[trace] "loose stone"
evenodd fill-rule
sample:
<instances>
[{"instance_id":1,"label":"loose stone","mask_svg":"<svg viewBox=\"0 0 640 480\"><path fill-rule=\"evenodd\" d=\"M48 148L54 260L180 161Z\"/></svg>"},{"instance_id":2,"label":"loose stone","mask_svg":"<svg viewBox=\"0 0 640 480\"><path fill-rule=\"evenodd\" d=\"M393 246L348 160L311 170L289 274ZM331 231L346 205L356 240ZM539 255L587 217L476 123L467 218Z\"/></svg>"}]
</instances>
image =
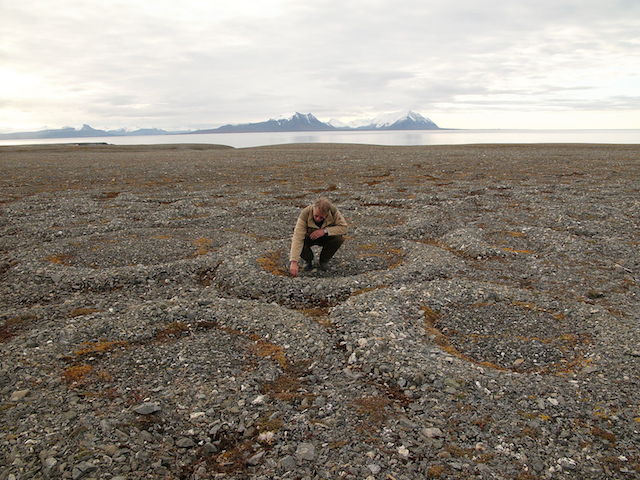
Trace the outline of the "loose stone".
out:
<instances>
[{"instance_id":1,"label":"loose stone","mask_svg":"<svg viewBox=\"0 0 640 480\"><path fill-rule=\"evenodd\" d=\"M316 454L314 445L310 443L302 443L297 446L296 453L296 457L301 460L305 460L309 461L314 460Z\"/></svg>"},{"instance_id":2,"label":"loose stone","mask_svg":"<svg viewBox=\"0 0 640 480\"><path fill-rule=\"evenodd\" d=\"M133 408L133 411L141 415L149 415L157 412L161 410L160 406L154 403L147 402L139 405Z\"/></svg>"},{"instance_id":3,"label":"loose stone","mask_svg":"<svg viewBox=\"0 0 640 480\"><path fill-rule=\"evenodd\" d=\"M29 389L25 389L25 390L14 391L11 395L9 401L14 402L18 402L22 400L28 395L29 395L30 391Z\"/></svg>"}]
</instances>

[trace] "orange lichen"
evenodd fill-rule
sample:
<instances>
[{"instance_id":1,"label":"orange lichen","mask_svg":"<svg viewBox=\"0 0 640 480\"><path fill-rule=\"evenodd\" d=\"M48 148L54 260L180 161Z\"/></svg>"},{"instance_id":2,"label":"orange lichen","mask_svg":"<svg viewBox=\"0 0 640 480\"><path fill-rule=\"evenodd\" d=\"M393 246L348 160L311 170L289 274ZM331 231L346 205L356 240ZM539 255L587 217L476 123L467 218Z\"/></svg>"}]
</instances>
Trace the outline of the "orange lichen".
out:
<instances>
[{"instance_id":1,"label":"orange lichen","mask_svg":"<svg viewBox=\"0 0 640 480\"><path fill-rule=\"evenodd\" d=\"M462 251L448 245L440 241L432 239L421 239L416 241L417 242L436 247L447 251L452 254L465 259L469 259L476 258Z\"/></svg>"},{"instance_id":2,"label":"orange lichen","mask_svg":"<svg viewBox=\"0 0 640 480\"><path fill-rule=\"evenodd\" d=\"M302 314L313 319L316 322L322 326L328 329L333 329L334 327L333 323L329 320L328 313L329 309L326 307L316 307L314 308L304 308L299 310Z\"/></svg>"},{"instance_id":3,"label":"orange lichen","mask_svg":"<svg viewBox=\"0 0 640 480\"><path fill-rule=\"evenodd\" d=\"M83 347L81 349L74 351L74 354L78 356L87 355L92 355L105 353L120 347L126 346L128 342L120 341L101 341L99 342L86 342L82 343Z\"/></svg>"},{"instance_id":4,"label":"orange lichen","mask_svg":"<svg viewBox=\"0 0 640 480\"><path fill-rule=\"evenodd\" d=\"M375 257L384 259L388 264L387 268L392 269L397 267L403 263L403 256L404 252L402 249L394 248L389 248L383 245L371 244L360 244L357 248L365 252L356 254L356 258L368 258ZM377 249L379 251L371 251Z\"/></svg>"},{"instance_id":5,"label":"orange lichen","mask_svg":"<svg viewBox=\"0 0 640 480\"><path fill-rule=\"evenodd\" d=\"M282 256L281 251L271 251L260 257L256 260L258 264L262 267L262 269L274 275L284 276L288 276L289 274L288 270L286 270L281 260Z\"/></svg>"},{"instance_id":6,"label":"orange lichen","mask_svg":"<svg viewBox=\"0 0 640 480\"><path fill-rule=\"evenodd\" d=\"M185 333L190 331L190 326L183 322L177 321L169 324L162 329L156 332L153 338L157 341L162 341L171 338L179 336Z\"/></svg>"},{"instance_id":7,"label":"orange lichen","mask_svg":"<svg viewBox=\"0 0 640 480\"><path fill-rule=\"evenodd\" d=\"M105 192L102 192L100 197L97 198L100 199L104 200L116 198L121 192L117 191L109 191Z\"/></svg>"},{"instance_id":8,"label":"orange lichen","mask_svg":"<svg viewBox=\"0 0 640 480\"><path fill-rule=\"evenodd\" d=\"M100 312L100 310L93 308L89 308L83 307L85 308L77 308L73 310L69 313L69 317L75 317L87 315L94 313Z\"/></svg>"},{"instance_id":9,"label":"orange lichen","mask_svg":"<svg viewBox=\"0 0 640 480\"><path fill-rule=\"evenodd\" d=\"M275 344L268 342L264 340L259 340L254 344L253 349L254 353L261 357L270 358L274 360L279 364L281 368L286 369L288 365L287 358L283 348Z\"/></svg>"},{"instance_id":10,"label":"orange lichen","mask_svg":"<svg viewBox=\"0 0 640 480\"><path fill-rule=\"evenodd\" d=\"M515 249L507 247L501 247L502 250L506 252L514 253L527 254L533 254L534 252L530 250L519 249Z\"/></svg>"},{"instance_id":11,"label":"orange lichen","mask_svg":"<svg viewBox=\"0 0 640 480\"><path fill-rule=\"evenodd\" d=\"M195 256L200 256L205 255L210 252L213 244L212 240L205 237L200 237L192 241L196 248Z\"/></svg>"},{"instance_id":12,"label":"orange lichen","mask_svg":"<svg viewBox=\"0 0 640 480\"><path fill-rule=\"evenodd\" d=\"M93 369L93 367L86 365L78 365L67 368L63 373L63 380L69 384L73 383L77 383L83 380Z\"/></svg>"},{"instance_id":13,"label":"orange lichen","mask_svg":"<svg viewBox=\"0 0 640 480\"><path fill-rule=\"evenodd\" d=\"M309 317L320 317L327 316L329 312L329 308L325 307L309 307L311 308L306 308L300 309L300 312Z\"/></svg>"},{"instance_id":14,"label":"orange lichen","mask_svg":"<svg viewBox=\"0 0 640 480\"><path fill-rule=\"evenodd\" d=\"M614 445L615 445L617 440L616 437L613 433L606 431L598 427L594 427L590 430L592 435L603 439Z\"/></svg>"},{"instance_id":15,"label":"orange lichen","mask_svg":"<svg viewBox=\"0 0 640 480\"><path fill-rule=\"evenodd\" d=\"M440 478L446 471L446 467L442 465L432 465L430 466L429 466L426 473L427 473L427 478Z\"/></svg>"},{"instance_id":16,"label":"orange lichen","mask_svg":"<svg viewBox=\"0 0 640 480\"><path fill-rule=\"evenodd\" d=\"M381 286L368 287L353 291L350 295L351 296L355 296L363 294L368 292L373 291L380 289L388 288L388 286L386 285L379 285Z\"/></svg>"},{"instance_id":17,"label":"orange lichen","mask_svg":"<svg viewBox=\"0 0 640 480\"><path fill-rule=\"evenodd\" d=\"M45 260L49 261L51 263L59 265L70 266L71 262L72 256L68 254L55 254L57 255L52 255L45 258Z\"/></svg>"}]
</instances>

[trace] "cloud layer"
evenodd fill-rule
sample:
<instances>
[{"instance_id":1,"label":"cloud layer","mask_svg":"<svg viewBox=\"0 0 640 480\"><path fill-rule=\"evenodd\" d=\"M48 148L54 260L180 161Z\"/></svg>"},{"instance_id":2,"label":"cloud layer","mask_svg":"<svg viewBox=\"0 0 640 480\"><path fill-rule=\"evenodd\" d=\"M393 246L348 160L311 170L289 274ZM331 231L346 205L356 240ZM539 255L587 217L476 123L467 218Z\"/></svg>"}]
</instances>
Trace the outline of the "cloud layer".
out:
<instances>
[{"instance_id":1,"label":"cloud layer","mask_svg":"<svg viewBox=\"0 0 640 480\"><path fill-rule=\"evenodd\" d=\"M629 0L448 1L442 0L393 2L372 0L263 1L122 1L108 2L61 0L55 3L33 0L1 4L0 79L0 132L89 123L97 128L148 127L183 129L215 127L224 122L259 121L289 111L312 112L322 120L337 118L348 121L399 109L419 111L443 126L465 128L539 128L640 128L640 2Z\"/></svg>"}]
</instances>

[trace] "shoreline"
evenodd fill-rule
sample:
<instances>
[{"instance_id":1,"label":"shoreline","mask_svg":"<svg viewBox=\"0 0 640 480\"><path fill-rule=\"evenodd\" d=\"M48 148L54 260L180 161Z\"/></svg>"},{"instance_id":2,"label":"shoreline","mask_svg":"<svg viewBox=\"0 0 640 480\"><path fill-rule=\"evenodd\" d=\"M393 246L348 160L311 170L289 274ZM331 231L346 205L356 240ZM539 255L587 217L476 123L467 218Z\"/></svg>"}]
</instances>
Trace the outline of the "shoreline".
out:
<instances>
[{"instance_id":1,"label":"shoreline","mask_svg":"<svg viewBox=\"0 0 640 480\"><path fill-rule=\"evenodd\" d=\"M0 145L35 144L43 144L97 142L106 142L112 144L164 144L187 143L227 144L239 148L304 142L317 143L343 143L423 146L430 145L446 145L486 143L496 144L507 143L513 144L524 143L530 144L545 143L589 143L636 144L640 143L640 129L440 129L434 130L333 131L264 132L197 134L185 134L138 136L72 137L50 139L0 140Z\"/></svg>"}]
</instances>

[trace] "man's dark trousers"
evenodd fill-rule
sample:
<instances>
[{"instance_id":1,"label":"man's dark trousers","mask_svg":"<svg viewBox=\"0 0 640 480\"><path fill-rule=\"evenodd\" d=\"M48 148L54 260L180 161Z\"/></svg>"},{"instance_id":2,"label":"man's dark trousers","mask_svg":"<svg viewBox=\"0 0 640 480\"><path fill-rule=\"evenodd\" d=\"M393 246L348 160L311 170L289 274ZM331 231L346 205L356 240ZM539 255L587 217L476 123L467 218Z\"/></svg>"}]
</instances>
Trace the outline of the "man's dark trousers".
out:
<instances>
[{"instance_id":1,"label":"man's dark trousers","mask_svg":"<svg viewBox=\"0 0 640 480\"><path fill-rule=\"evenodd\" d=\"M332 236L326 236L326 235L312 241L308 236L305 239L302 251L301 252L301 257L308 265L312 264L314 255L311 246L318 245L322 247L319 260L320 265L325 265L334 255L344 241L344 236L340 235Z\"/></svg>"}]
</instances>

